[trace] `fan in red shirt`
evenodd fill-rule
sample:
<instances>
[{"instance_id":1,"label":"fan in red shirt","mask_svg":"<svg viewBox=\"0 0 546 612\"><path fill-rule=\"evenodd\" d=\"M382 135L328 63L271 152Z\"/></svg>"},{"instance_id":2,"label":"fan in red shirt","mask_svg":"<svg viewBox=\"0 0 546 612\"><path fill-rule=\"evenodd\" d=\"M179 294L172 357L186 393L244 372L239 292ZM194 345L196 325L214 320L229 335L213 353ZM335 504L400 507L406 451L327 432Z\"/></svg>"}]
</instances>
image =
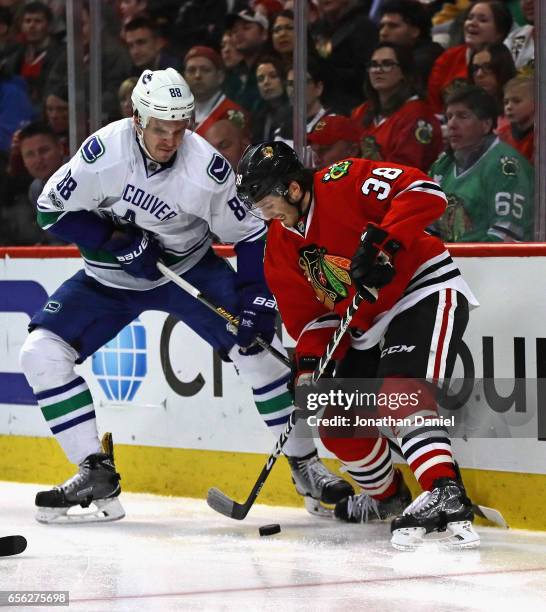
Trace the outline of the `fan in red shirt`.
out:
<instances>
[{"instance_id":1,"label":"fan in red shirt","mask_svg":"<svg viewBox=\"0 0 546 612\"><path fill-rule=\"evenodd\" d=\"M372 286L379 290L377 302L361 304L334 356L337 361L336 378L377 378L381 393L412 391L418 399L417 405L400 411L408 420L387 432L397 439L403 455L425 492L402 514L411 497L400 473L393 467L388 439L373 427L363 435L348 437L337 428L322 427L319 432L324 443L345 465L347 471L363 492L337 502L335 516L350 522L363 522L396 516L391 525L393 546L405 549L419 544L418 534L448 530L451 544L477 547L480 538L472 528L472 506L457 475L446 430L440 426L418 427L416 415L437 415L436 398L425 381L449 378L468 318L469 306L478 304L442 242L424 230L443 213L447 200L439 186L418 169L389 162L347 158L317 172L304 169L293 150L282 142L267 142L249 147L239 164L237 177L238 195L251 212L270 222L265 259L266 278L289 334L296 339L294 378L296 388L311 384L312 372L356 291Z\"/></svg>"},{"instance_id":2,"label":"fan in red shirt","mask_svg":"<svg viewBox=\"0 0 546 612\"><path fill-rule=\"evenodd\" d=\"M417 87L417 77L412 56L408 49L389 43L380 43L375 49L368 67L364 87L368 101L354 109L351 116L361 126L361 141L362 157L377 160L387 160L402 164L412 165L426 172L442 151L442 138L440 124L428 104L419 97Z\"/></svg>"},{"instance_id":3,"label":"fan in red shirt","mask_svg":"<svg viewBox=\"0 0 546 612\"><path fill-rule=\"evenodd\" d=\"M479 49L486 44L502 43L512 28L512 16L505 3L498 0L486 0L472 3L469 8L464 23L464 44L447 49L434 63L428 82L428 100L435 113L443 113L444 107L444 101L449 95L461 82L466 83L468 72L468 64L471 52Z\"/></svg>"}]
</instances>

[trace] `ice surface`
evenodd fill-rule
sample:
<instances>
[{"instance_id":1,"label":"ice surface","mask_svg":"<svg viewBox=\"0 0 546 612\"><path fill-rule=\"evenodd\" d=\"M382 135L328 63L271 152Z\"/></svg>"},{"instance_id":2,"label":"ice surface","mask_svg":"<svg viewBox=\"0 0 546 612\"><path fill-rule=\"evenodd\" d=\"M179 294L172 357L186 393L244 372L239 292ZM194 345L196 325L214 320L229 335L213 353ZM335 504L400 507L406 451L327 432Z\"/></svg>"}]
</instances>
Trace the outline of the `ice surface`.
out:
<instances>
[{"instance_id":1,"label":"ice surface","mask_svg":"<svg viewBox=\"0 0 546 612\"><path fill-rule=\"evenodd\" d=\"M122 493L121 499L128 515L122 521L96 525L46 526L34 522L34 494L44 486L0 482L0 535L22 534L28 539L28 548L22 555L0 559L0 590L70 590L71 610L93 611L166 610L248 610L273 611L295 610L431 612L473 610L544 610L546 598L546 534L478 527L482 540L481 549L457 552L436 550L408 553L395 551L389 543L389 525L349 525L308 515L303 509L256 505L245 520L240 523L215 513L201 500ZM259 525L280 522L282 533L268 537L259 537Z\"/></svg>"}]
</instances>

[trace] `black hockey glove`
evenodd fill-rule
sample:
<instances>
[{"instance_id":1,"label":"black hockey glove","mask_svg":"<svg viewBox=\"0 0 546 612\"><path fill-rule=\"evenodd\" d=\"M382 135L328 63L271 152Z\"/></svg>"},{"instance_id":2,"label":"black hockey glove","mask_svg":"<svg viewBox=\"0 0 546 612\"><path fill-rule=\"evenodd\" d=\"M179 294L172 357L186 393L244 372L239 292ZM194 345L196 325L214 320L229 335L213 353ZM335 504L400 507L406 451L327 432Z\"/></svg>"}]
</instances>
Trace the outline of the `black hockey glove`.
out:
<instances>
[{"instance_id":1,"label":"black hockey glove","mask_svg":"<svg viewBox=\"0 0 546 612\"><path fill-rule=\"evenodd\" d=\"M270 344L274 336L276 327L277 307L275 298L262 286L251 286L241 290L241 308L239 314L239 323L237 337L237 344L243 349L244 354L250 355L255 354L263 350L259 345L255 344L256 337L260 335L262 339Z\"/></svg>"},{"instance_id":2,"label":"black hockey glove","mask_svg":"<svg viewBox=\"0 0 546 612\"><path fill-rule=\"evenodd\" d=\"M292 396L295 401L296 387L313 386L313 374L321 359L315 356L301 356L295 355L292 363L291 376L288 385L288 389ZM331 361L327 366L321 378L332 378L336 363Z\"/></svg>"},{"instance_id":3,"label":"black hockey glove","mask_svg":"<svg viewBox=\"0 0 546 612\"><path fill-rule=\"evenodd\" d=\"M110 239L102 245L102 248L112 253L121 265L123 270L134 277L143 278L152 281L157 280L163 276L155 266L163 253L158 243L152 235L136 227L130 226L125 226L115 230Z\"/></svg>"},{"instance_id":4,"label":"black hockey glove","mask_svg":"<svg viewBox=\"0 0 546 612\"><path fill-rule=\"evenodd\" d=\"M387 232L372 224L369 224L361 238L361 243L351 261L350 275L356 286L360 290L364 287L373 287L379 289L391 282L395 274L395 270L392 263L392 259L401 246L397 241L390 239Z\"/></svg>"}]
</instances>

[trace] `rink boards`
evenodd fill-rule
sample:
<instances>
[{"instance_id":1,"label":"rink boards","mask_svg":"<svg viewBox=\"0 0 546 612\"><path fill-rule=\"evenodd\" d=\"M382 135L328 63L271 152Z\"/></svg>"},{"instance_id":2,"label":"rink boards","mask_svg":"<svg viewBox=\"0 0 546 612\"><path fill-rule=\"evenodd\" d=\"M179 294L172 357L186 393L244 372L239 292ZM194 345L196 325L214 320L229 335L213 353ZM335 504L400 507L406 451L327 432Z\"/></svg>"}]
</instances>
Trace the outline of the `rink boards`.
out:
<instances>
[{"instance_id":1,"label":"rink boards","mask_svg":"<svg viewBox=\"0 0 546 612\"><path fill-rule=\"evenodd\" d=\"M230 365L220 362L210 347L183 324L160 312L147 312L130 325L117 341L77 368L89 383L95 400L99 431L113 431L119 468L126 490L203 497L209 486L218 486L237 499L245 498L274 443L254 407L251 396ZM455 454L465 470L466 486L479 503L501 509L512 526L546 529L546 517L536 510L546 503L546 441L541 410L546 410L544 380L546 376L546 247L542 245L503 245L485 246L457 245L451 251L482 306L472 313L465 340L469 350L464 361L465 376L473 368L476 379L486 375L501 378L526 377L526 406L514 403L491 424L472 423L464 436L453 440ZM58 482L73 471L51 437L18 364L18 353L25 336L29 317L58 285L82 266L75 249L0 249L0 479L30 482ZM275 469L260 498L266 503L291 505L301 503L290 484L288 468L283 460ZM282 338L287 347L294 344L286 335ZM459 359L455 374L463 369ZM496 434L496 439L481 437Z\"/></svg>"}]
</instances>

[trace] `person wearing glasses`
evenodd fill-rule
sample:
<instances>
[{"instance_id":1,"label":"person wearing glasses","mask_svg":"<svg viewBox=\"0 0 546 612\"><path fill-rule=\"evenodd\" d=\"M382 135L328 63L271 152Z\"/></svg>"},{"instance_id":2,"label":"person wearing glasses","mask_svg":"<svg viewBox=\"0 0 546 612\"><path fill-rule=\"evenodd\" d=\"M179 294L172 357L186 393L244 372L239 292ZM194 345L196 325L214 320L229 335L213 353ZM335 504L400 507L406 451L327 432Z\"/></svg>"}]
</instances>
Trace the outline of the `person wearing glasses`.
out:
<instances>
[{"instance_id":1,"label":"person wearing glasses","mask_svg":"<svg viewBox=\"0 0 546 612\"><path fill-rule=\"evenodd\" d=\"M368 101L354 109L351 116L361 126L361 142L362 156L368 159L389 161L413 166L426 171L442 150L441 128L431 109L419 96L413 59L406 48L387 43L380 43L373 52L367 71L364 87Z\"/></svg>"},{"instance_id":2,"label":"person wearing glasses","mask_svg":"<svg viewBox=\"0 0 546 612\"><path fill-rule=\"evenodd\" d=\"M471 53L487 44L501 43L511 30L513 21L512 16L506 4L498 0L490 0L471 3L464 21L464 44L447 49L435 62L430 75L428 85L428 99L435 113L444 113L444 102L457 87L466 84L470 57Z\"/></svg>"},{"instance_id":3,"label":"person wearing glasses","mask_svg":"<svg viewBox=\"0 0 546 612\"><path fill-rule=\"evenodd\" d=\"M504 110L504 87L507 82L516 76L517 72L512 56L508 48L502 43L490 45L486 45L481 49L473 52L470 58L469 69L469 82L483 89L497 100L499 113L498 128L508 122L503 116Z\"/></svg>"}]
</instances>

